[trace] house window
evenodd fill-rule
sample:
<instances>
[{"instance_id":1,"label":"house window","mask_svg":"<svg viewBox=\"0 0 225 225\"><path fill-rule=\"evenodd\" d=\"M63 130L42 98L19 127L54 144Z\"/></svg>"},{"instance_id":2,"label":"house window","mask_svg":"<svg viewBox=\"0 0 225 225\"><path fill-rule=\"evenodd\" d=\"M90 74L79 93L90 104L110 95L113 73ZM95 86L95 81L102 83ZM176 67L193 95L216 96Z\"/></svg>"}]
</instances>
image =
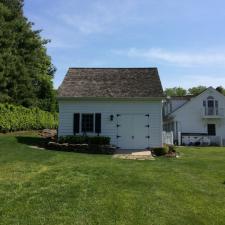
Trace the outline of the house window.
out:
<instances>
[{"instance_id":1,"label":"house window","mask_svg":"<svg viewBox=\"0 0 225 225\"><path fill-rule=\"evenodd\" d=\"M208 135L213 136L217 135L216 134L216 125L214 124L208 124L207 129L208 127Z\"/></svg>"},{"instance_id":2,"label":"house window","mask_svg":"<svg viewBox=\"0 0 225 225\"><path fill-rule=\"evenodd\" d=\"M204 109L205 107L205 114L208 115L218 115L218 109L219 105L217 100L216 100L211 96L209 96L206 101L204 99L203 104Z\"/></svg>"},{"instance_id":3,"label":"house window","mask_svg":"<svg viewBox=\"0 0 225 225\"><path fill-rule=\"evenodd\" d=\"M214 106L214 98L210 96L207 98L208 102L208 108L213 108Z\"/></svg>"},{"instance_id":4,"label":"house window","mask_svg":"<svg viewBox=\"0 0 225 225\"><path fill-rule=\"evenodd\" d=\"M87 132L94 132L94 114L82 114L82 132L86 133Z\"/></svg>"}]
</instances>

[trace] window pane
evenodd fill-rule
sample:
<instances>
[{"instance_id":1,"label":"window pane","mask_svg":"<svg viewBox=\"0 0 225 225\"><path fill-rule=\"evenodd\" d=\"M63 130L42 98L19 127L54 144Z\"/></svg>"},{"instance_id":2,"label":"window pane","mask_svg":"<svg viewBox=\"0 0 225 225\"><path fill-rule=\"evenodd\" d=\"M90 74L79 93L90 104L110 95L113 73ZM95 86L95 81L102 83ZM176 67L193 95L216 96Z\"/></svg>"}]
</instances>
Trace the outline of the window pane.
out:
<instances>
[{"instance_id":1,"label":"window pane","mask_svg":"<svg viewBox=\"0 0 225 225\"><path fill-rule=\"evenodd\" d=\"M208 100L208 107L214 107L214 101L212 100Z\"/></svg>"},{"instance_id":2,"label":"window pane","mask_svg":"<svg viewBox=\"0 0 225 225\"><path fill-rule=\"evenodd\" d=\"M93 114L82 114L82 132L93 132L94 118Z\"/></svg>"},{"instance_id":3,"label":"window pane","mask_svg":"<svg viewBox=\"0 0 225 225\"><path fill-rule=\"evenodd\" d=\"M216 125L214 124L208 124L208 135L215 136L216 134Z\"/></svg>"},{"instance_id":4,"label":"window pane","mask_svg":"<svg viewBox=\"0 0 225 225\"><path fill-rule=\"evenodd\" d=\"M206 104L206 101L203 101L203 105L205 108Z\"/></svg>"},{"instance_id":5,"label":"window pane","mask_svg":"<svg viewBox=\"0 0 225 225\"><path fill-rule=\"evenodd\" d=\"M216 108L218 108L218 101L216 99L215 104Z\"/></svg>"}]
</instances>

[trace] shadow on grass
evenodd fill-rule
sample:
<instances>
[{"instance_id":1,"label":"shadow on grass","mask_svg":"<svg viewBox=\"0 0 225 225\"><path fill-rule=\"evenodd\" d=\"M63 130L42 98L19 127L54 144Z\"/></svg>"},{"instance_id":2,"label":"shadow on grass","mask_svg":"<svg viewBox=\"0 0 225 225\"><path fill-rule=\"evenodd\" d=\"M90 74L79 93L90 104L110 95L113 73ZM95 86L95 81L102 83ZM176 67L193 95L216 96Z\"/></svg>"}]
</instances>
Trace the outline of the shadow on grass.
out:
<instances>
[{"instance_id":1,"label":"shadow on grass","mask_svg":"<svg viewBox=\"0 0 225 225\"><path fill-rule=\"evenodd\" d=\"M40 154L40 149L42 150L44 149L45 150L43 144L46 140L44 138L40 137L22 136L16 136L16 139L17 143L25 145L25 147L31 147L29 148L19 148L19 151L17 151L13 150L13 156L15 160L16 161L20 161L32 163L33 162L39 162L43 163L55 156L53 154L49 154L45 151L45 153L44 154Z\"/></svg>"},{"instance_id":2,"label":"shadow on grass","mask_svg":"<svg viewBox=\"0 0 225 225\"><path fill-rule=\"evenodd\" d=\"M32 146L41 146L45 140L43 138L39 137L31 137L17 136L16 138L18 143L24 144Z\"/></svg>"}]
</instances>

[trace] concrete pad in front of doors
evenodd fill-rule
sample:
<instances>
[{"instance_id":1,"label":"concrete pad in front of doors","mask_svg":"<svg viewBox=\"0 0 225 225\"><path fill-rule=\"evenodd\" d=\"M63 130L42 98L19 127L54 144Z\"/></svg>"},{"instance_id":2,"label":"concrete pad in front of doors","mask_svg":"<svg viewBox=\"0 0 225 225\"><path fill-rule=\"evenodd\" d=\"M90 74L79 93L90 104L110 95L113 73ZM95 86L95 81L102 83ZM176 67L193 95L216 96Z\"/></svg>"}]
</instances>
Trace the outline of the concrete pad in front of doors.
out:
<instances>
[{"instance_id":1,"label":"concrete pad in front of doors","mask_svg":"<svg viewBox=\"0 0 225 225\"><path fill-rule=\"evenodd\" d=\"M142 151L132 152L131 155L138 156L152 156L151 151L147 150L146 151Z\"/></svg>"},{"instance_id":2,"label":"concrete pad in front of doors","mask_svg":"<svg viewBox=\"0 0 225 225\"><path fill-rule=\"evenodd\" d=\"M118 153L114 155L113 158L125 159L142 160L154 160L154 158L151 153L151 151L147 150L137 151L129 150L131 151L127 150L125 151L123 150L119 151L116 152Z\"/></svg>"}]
</instances>

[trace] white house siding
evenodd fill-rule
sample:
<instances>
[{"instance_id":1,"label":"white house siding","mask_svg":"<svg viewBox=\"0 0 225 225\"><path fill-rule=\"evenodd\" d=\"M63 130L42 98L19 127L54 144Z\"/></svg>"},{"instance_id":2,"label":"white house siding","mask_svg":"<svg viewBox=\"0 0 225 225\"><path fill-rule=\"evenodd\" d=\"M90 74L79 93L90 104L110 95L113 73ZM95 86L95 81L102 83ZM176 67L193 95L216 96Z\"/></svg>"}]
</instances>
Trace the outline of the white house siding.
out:
<instances>
[{"instance_id":1,"label":"white house siding","mask_svg":"<svg viewBox=\"0 0 225 225\"><path fill-rule=\"evenodd\" d=\"M174 119L172 121L176 123L177 122L178 131L182 133L207 133L207 124L216 124L216 136L222 136L225 140L225 117L221 118L203 118L203 101L207 99L207 97L211 96L215 98L218 102L219 108L221 108L225 109L225 97L212 88L210 88L198 96L194 98L192 98L189 102L173 113L172 113L171 117Z\"/></svg>"},{"instance_id":2,"label":"white house siding","mask_svg":"<svg viewBox=\"0 0 225 225\"><path fill-rule=\"evenodd\" d=\"M134 114L134 119L136 114L141 115L150 114L150 136L149 147L157 147L162 146L162 105L161 101L113 101L81 101L63 100L59 100L59 124L58 135L61 136L69 135L73 135L73 117L74 113L101 113L102 117L101 130L101 135L106 136L110 136L112 144L117 145L118 140L117 137L117 114ZM114 115L114 120L110 122L110 115ZM135 148L139 146L134 146Z\"/></svg>"},{"instance_id":3,"label":"white house siding","mask_svg":"<svg viewBox=\"0 0 225 225\"><path fill-rule=\"evenodd\" d=\"M172 112L176 109L180 107L185 104L188 100L184 99L170 99L170 100L165 102L163 107L164 111L164 115L166 115Z\"/></svg>"}]
</instances>

